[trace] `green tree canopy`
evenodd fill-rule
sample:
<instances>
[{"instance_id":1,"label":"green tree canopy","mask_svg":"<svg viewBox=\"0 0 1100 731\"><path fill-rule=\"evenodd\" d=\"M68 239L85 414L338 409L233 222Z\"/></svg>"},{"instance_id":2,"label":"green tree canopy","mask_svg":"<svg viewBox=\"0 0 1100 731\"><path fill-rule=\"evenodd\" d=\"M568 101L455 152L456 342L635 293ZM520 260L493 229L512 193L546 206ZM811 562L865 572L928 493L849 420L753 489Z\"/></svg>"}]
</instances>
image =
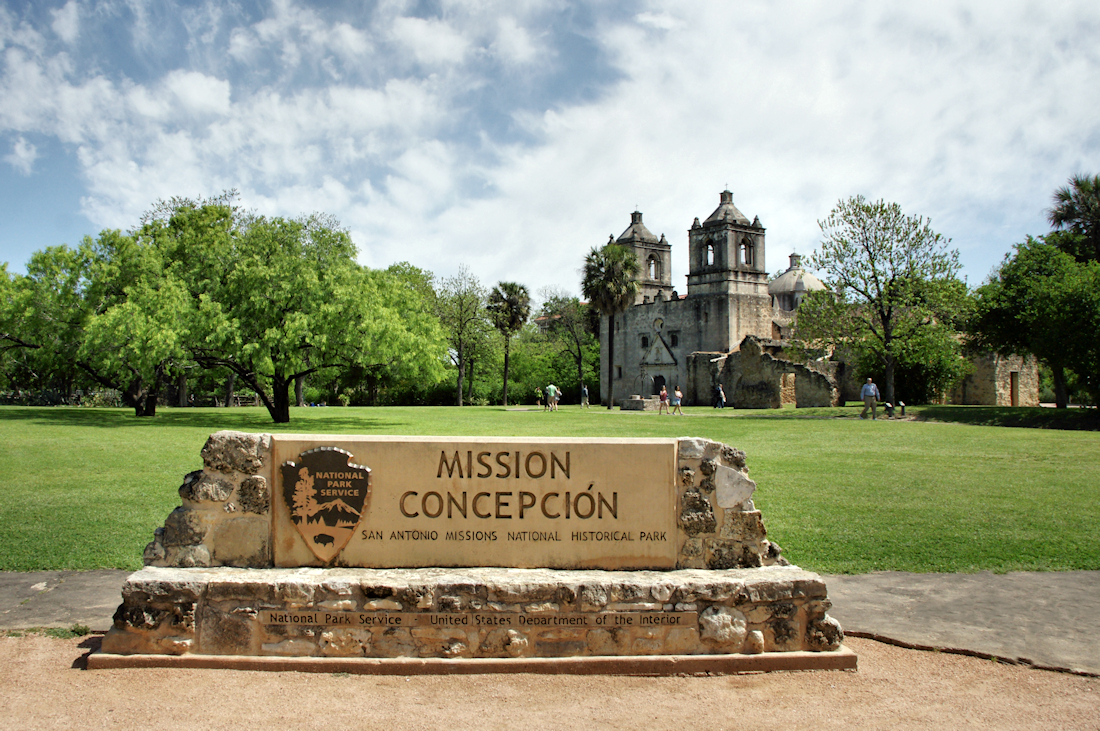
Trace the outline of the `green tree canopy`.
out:
<instances>
[{"instance_id":1,"label":"green tree canopy","mask_svg":"<svg viewBox=\"0 0 1100 731\"><path fill-rule=\"evenodd\" d=\"M544 318L546 330L563 351L570 356L576 367L578 388L583 388L585 384L585 360L594 349L596 353L596 368L598 372L598 344L592 331L592 320L589 306L575 297L561 291L550 290L545 293L544 301L540 309L540 317Z\"/></svg>"},{"instance_id":2,"label":"green tree canopy","mask_svg":"<svg viewBox=\"0 0 1100 731\"><path fill-rule=\"evenodd\" d=\"M895 402L895 375L900 363L919 363L937 357L945 388L965 371L957 330L971 305L965 283L956 277L960 269L957 252L948 248L949 240L934 232L923 217L906 216L897 204L882 201L868 202L862 195L840 201L827 218L819 223L823 237L819 251L812 256L810 265L821 272L832 291L811 292L800 306L793 339L802 352L839 347L855 355L864 368L882 369L884 401Z\"/></svg>"},{"instance_id":3,"label":"green tree canopy","mask_svg":"<svg viewBox=\"0 0 1100 731\"><path fill-rule=\"evenodd\" d=\"M504 346L504 365L502 395L502 405L508 406L508 384L510 345L512 339L526 323L530 315L530 294L524 285L513 282L500 282L489 294L486 308L493 326L502 334Z\"/></svg>"},{"instance_id":4,"label":"green tree canopy","mask_svg":"<svg viewBox=\"0 0 1100 731\"><path fill-rule=\"evenodd\" d=\"M477 343L483 336L486 324L485 313L486 292L478 280L466 266L461 266L455 276L443 279L437 295L437 314L449 344L451 357L457 368L457 384L456 403L462 407L464 378L471 353Z\"/></svg>"},{"instance_id":5,"label":"green tree canopy","mask_svg":"<svg viewBox=\"0 0 1100 731\"><path fill-rule=\"evenodd\" d=\"M258 394L276 423L289 422L290 387L297 378L328 369L402 364L431 372L433 363L438 364L438 333L421 315L403 310L399 284L388 274L366 270L355 262L356 250L347 233L331 217L314 215L298 219L247 217L235 232L227 251L211 263L206 256L212 248L199 252L189 260L205 270L197 272L186 266L193 296L199 303L191 354L203 367L227 367Z\"/></svg>"},{"instance_id":6,"label":"green tree canopy","mask_svg":"<svg viewBox=\"0 0 1100 731\"><path fill-rule=\"evenodd\" d=\"M637 279L640 269L635 253L623 246L610 242L601 248L593 247L585 259L582 277L582 293L592 307L609 320L608 335L608 355L609 377L607 399L608 410L614 406L614 317L623 312L633 304L638 291Z\"/></svg>"}]
</instances>

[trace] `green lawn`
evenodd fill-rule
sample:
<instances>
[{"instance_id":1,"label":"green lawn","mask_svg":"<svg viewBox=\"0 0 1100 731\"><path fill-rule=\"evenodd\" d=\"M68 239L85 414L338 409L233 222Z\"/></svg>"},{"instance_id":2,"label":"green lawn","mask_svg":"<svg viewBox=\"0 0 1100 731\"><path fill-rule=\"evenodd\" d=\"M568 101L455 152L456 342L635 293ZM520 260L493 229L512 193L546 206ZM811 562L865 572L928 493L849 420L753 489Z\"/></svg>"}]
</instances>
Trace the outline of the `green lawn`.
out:
<instances>
[{"instance_id":1,"label":"green lawn","mask_svg":"<svg viewBox=\"0 0 1100 731\"><path fill-rule=\"evenodd\" d=\"M144 545L179 501L175 491L185 473L201 467L200 450L208 434L219 429L274 432L444 435L610 437L702 436L744 448L770 535L793 563L825 573L858 573L877 570L935 571L1100 569L1100 432L983 426L991 416L965 407L930 407L926 416L939 421L860 421L854 408L763 411L741 411L688 408L686 417L565 407L557 413L502 408L312 408L292 410L292 424L276 427L263 409L162 409L155 419L136 419L129 410L0 407L0 570L139 568Z\"/></svg>"}]
</instances>

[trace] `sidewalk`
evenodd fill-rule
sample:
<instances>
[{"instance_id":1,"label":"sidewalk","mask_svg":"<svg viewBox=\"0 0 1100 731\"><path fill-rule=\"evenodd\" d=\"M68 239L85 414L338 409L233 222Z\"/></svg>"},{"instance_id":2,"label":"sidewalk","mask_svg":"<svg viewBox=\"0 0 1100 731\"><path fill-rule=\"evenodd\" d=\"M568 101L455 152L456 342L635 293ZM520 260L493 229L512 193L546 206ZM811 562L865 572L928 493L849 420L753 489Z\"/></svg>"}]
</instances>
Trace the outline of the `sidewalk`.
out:
<instances>
[{"instance_id":1,"label":"sidewalk","mask_svg":"<svg viewBox=\"0 0 1100 731\"><path fill-rule=\"evenodd\" d=\"M938 649L1001 659L1048 668L1100 674L1100 571L952 574L919 574L888 572L849 576L824 576L833 606L831 612L847 633L923 649ZM62 571L23 573L0 572L0 629L85 625L94 631L107 631L121 598L121 587L130 572L106 570L86 572Z\"/></svg>"}]
</instances>

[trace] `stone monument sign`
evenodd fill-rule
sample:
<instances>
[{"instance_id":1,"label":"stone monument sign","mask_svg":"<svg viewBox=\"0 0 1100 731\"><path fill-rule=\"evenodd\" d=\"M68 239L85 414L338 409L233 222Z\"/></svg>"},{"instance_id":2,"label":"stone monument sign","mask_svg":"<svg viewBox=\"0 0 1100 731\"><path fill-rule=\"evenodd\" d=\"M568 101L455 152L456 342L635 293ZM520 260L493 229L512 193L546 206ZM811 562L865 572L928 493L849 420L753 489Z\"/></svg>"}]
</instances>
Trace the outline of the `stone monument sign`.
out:
<instances>
[{"instance_id":1,"label":"stone monument sign","mask_svg":"<svg viewBox=\"0 0 1100 731\"><path fill-rule=\"evenodd\" d=\"M705 439L610 439L393 437L276 435L218 432L202 448L204 469L188 474L179 490L182 502L145 550L146 568L128 578L115 622L89 667L178 664L390 672L409 671L397 658L418 658L418 673L546 669L541 662L584 661L584 672L665 672L855 667L855 656L843 648L821 577L788 564L767 536L742 451ZM355 662L384 658L390 665Z\"/></svg>"}]
</instances>

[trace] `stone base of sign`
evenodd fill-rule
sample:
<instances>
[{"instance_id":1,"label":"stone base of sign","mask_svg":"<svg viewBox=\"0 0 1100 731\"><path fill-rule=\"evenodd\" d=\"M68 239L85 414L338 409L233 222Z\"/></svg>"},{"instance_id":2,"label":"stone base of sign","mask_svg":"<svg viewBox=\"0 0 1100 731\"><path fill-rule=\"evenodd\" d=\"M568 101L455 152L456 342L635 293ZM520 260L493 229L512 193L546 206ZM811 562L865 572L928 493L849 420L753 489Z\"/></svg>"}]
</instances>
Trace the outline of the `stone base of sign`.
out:
<instances>
[{"instance_id":1,"label":"stone base of sign","mask_svg":"<svg viewBox=\"0 0 1100 731\"><path fill-rule=\"evenodd\" d=\"M336 569L147 568L128 577L112 629L104 638L101 651L107 655L227 656L317 658L384 658L501 659L753 655L792 653L835 656L843 637L839 624L825 613L831 607L821 577L790 565L751 569L652 571L572 571L541 569ZM704 664L671 669L667 672L700 672L709 668Z\"/></svg>"},{"instance_id":2,"label":"stone base of sign","mask_svg":"<svg viewBox=\"0 0 1100 731\"><path fill-rule=\"evenodd\" d=\"M795 652L725 655L698 655L501 659L491 658L456 659L418 658L249 657L198 655L118 655L96 652L88 656L87 669L94 670L145 668L197 669L221 669L282 672L342 673L366 675L468 675L472 674L523 673L557 675L631 675L635 676L720 675L785 671L824 670L856 670L858 661L857 654L843 646L831 652Z\"/></svg>"}]
</instances>

